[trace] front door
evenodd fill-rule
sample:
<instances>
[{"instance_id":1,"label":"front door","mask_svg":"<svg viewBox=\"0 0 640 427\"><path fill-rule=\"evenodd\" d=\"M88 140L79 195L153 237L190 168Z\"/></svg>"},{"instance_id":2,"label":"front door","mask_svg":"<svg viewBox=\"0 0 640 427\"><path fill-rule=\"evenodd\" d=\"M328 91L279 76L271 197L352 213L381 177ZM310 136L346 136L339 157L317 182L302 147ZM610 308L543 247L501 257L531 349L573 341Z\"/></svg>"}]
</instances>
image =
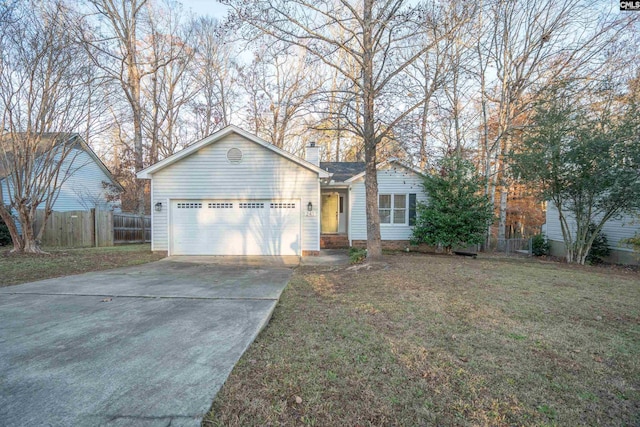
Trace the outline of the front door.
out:
<instances>
[{"instance_id":1,"label":"front door","mask_svg":"<svg viewBox=\"0 0 640 427\"><path fill-rule=\"evenodd\" d=\"M321 199L322 203L321 208L321 233L338 233L338 220L339 196L336 192L331 194L323 194Z\"/></svg>"}]
</instances>

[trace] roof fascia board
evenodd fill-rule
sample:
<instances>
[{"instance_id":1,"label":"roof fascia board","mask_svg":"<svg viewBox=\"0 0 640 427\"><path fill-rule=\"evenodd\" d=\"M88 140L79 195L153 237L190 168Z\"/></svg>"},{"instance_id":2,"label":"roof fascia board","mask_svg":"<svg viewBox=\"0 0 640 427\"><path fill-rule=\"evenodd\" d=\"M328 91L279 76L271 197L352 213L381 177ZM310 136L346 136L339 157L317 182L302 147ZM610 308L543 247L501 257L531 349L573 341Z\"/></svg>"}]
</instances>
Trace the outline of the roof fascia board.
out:
<instances>
[{"instance_id":1,"label":"roof fascia board","mask_svg":"<svg viewBox=\"0 0 640 427\"><path fill-rule=\"evenodd\" d=\"M151 179L150 175L172 164L210 144L214 143L232 133L235 133L284 157L314 172L318 173L320 178L327 178L331 176L328 172L313 164L281 149L256 136L233 125L230 125L217 132L189 146L177 153L161 161L138 172L137 177L141 179Z\"/></svg>"},{"instance_id":2,"label":"roof fascia board","mask_svg":"<svg viewBox=\"0 0 640 427\"><path fill-rule=\"evenodd\" d=\"M104 163L96 154L80 134L76 133L70 133L64 144L69 144L70 148L75 148L73 145L77 143L80 149L88 154L104 173L108 177L112 184L116 186L120 191L124 191L124 187L117 181L111 172ZM0 177L0 180L5 180L8 175L4 175L6 176Z\"/></svg>"},{"instance_id":3,"label":"roof fascia board","mask_svg":"<svg viewBox=\"0 0 640 427\"><path fill-rule=\"evenodd\" d=\"M77 137L80 142L80 144L84 151L88 153L89 155L96 163L105 174L110 180L112 184L116 186L120 191L124 191L124 187L117 181L111 172L102 161L80 135L77 135Z\"/></svg>"}]
</instances>

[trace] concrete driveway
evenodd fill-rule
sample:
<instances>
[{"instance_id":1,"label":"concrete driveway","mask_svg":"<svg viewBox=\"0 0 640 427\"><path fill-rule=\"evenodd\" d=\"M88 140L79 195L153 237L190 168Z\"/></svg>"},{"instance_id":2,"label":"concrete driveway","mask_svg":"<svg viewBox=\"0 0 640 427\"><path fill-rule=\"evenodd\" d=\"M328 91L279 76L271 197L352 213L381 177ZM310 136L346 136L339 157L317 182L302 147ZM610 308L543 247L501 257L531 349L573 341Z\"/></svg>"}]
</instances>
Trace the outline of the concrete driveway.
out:
<instances>
[{"instance_id":1,"label":"concrete driveway","mask_svg":"<svg viewBox=\"0 0 640 427\"><path fill-rule=\"evenodd\" d=\"M232 259L186 258L168 259L135 267L98 272L0 288L0 426L47 425L58 426L131 425L168 426L197 426L207 412L215 395L244 351L266 324L292 272L288 262L239 262Z\"/></svg>"}]
</instances>

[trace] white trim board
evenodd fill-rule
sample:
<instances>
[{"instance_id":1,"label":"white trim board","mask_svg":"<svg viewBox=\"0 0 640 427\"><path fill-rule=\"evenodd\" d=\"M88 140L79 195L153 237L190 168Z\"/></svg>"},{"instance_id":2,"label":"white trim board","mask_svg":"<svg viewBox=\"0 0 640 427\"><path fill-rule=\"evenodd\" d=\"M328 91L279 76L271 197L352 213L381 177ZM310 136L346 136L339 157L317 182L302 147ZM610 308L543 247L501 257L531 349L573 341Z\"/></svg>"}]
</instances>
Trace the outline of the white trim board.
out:
<instances>
[{"instance_id":1,"label":"white trim board","mask_svg":"<svg viewBox=\"0 0 640 427\"><path fill-rule=\"evenodd\" d=\"M229 125L221 130L199 141L192 144L180 151L140 171L136 175L138 179L150 179L152 174L172 164L210 144L214 143L232 133L235 133L282 156L318 174L320 178L329 178L332 174L305 160L285 151L262 139L233 125Z\"/></svg>"}]
</instances>

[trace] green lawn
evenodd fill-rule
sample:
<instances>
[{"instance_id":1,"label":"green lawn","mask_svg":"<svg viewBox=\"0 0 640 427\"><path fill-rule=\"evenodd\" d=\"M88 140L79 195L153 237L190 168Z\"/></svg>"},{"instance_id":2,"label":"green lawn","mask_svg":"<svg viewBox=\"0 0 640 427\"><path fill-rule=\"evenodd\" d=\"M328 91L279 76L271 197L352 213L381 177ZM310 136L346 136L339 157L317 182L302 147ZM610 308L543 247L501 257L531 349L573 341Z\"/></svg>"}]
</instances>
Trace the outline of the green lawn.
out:
<instances>
[{"instance_id":1,"label":"green lawn","mask_svg":"<svg viewBox=\"0 0 640 427\"><path fill-rule=\"evenodd\" d=\"M203 425L315 425L320 426L423 425L640 425L640 274L619 268L576 267L533 260L497 258L477 259L407 254L386 256L385 263L370 269L350 270L345 267L299 267L267 327L242 358L214 402Z\"/></svg>"},{"instance_id":2,"label":"green lawn","mask_svg":"<svg viewBox=\"0 0 640 427\"><path fill-rule=\"evenodd\" d=\"M166 255L151 252L149 244L138 244L99 248L63 249L57 248L43 248L49 254L35 255L11 255L8 248L0 249L0 286L5 286L79 273L136 265L158 260Z\"/></svg>"}]
</instances>

